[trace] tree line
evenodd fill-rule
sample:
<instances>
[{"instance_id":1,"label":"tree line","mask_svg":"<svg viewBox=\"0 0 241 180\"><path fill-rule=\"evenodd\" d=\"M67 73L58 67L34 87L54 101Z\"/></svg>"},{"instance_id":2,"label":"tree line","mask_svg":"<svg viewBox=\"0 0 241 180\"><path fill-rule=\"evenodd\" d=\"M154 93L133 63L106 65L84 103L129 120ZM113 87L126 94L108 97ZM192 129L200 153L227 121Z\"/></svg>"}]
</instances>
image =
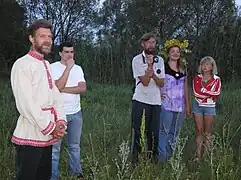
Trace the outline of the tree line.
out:
<instances>
[{"instance_id":1,"label":"tree line","mask_svg":"<svg viewBox=\"0 0 241 180\"><path fill-rule=\"evenodd\" d=\"M190 74L194 74L198 65L199 60L204 56L209 55L214 57L217 62L218 68L223 80L229 81L240 77L241 73L239 70L241 66L241 18L239 12L239 7L236 6L234 0L161 0L105 0L101 5L99 0L73 0L69 1L63 0L0 0L0 18L2 23L0 27L0 68L1 74L9 75L13 62L28 51L29 47L27 40L27 26L34 20L38 18L43 18L49 20L53 25L53 40L55 44L53 48L53 52L48 59L52 62L58 60L58 44L64 41L70 41L75 43L76 56L76 60L83 68L87 79L98 82L119 84L122 83L133 83L131 64L133 56L140 52L141 48L139 39L145 32L155 32L158 36L158 44L163 44L167 39L177 38L181 40L188 39L192 53L187 57L189 65L189 70Z\"/></svg>"}]
</instances>

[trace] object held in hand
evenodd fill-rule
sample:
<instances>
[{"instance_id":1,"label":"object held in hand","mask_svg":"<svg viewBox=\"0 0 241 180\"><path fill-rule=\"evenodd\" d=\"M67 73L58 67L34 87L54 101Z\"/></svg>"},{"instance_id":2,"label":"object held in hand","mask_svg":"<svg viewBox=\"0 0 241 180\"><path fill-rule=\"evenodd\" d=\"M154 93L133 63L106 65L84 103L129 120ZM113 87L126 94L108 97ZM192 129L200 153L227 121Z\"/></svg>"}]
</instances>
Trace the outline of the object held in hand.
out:
<instances>
[{"instance_id":1,"label":"object held in hand","mask_svg":"<svg viewBox=\"0 0 241 180\"><path fill-rule=\"evenodd\" d=\"M154 56L153 58L153 62L156 63L158 63L159 60L157 56Z\"/></svg>"},{"instance_id":2,"label":"object held in hand","mask_svg":"<svg viewBox=\"0 0 241 180\"><path fill-rule=\"evenodd\" d=\"M156 70L157 74L160 74L162 72L160 71L162 70L158 69Z\"/></svg>"},{"instance_id":3,"label":"object held in hand","mask_svg":"<svg viewBox=\"0 0 241 180\"><path fill-rule=\"evenodd\" d=\"M158 63L159 59L158 56L154 55L148 55L147 58L147 63L153 65L154 63Z\"/></svg>"}]
</instances>

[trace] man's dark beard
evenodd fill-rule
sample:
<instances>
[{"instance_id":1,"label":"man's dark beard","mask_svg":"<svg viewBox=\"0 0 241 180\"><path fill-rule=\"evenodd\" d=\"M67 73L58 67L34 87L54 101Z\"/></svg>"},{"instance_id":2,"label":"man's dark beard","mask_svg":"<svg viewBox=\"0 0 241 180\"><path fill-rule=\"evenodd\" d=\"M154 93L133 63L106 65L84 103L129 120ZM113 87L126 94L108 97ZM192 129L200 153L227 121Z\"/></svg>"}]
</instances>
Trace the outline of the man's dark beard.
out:
<instances>
[{"instance_id":1,"label":"man's dark beard","mask_svg":"<svg viewBox=\"0 0 241 180\"><path fill-rule=\"evenodd\" d=\"M36 51L39 52L39 53L44 55L45 56L49 55L50 52L47 52L43 51L43 46L47 46L50 44L44 43L45 44L40 45L42 46L36 47Z\"/></svg>"},{"instance_id":2,"label":"man's dark beard","mask_svg":"<svg viewBox=\"0 0 241 180\"><path fill-rule=\"evenodd\" d=\"M150 49L146 49L144 50L145 54L150 55L154 55L155 53L155 49L148 48Z\"/></svg>"}]
</instances>

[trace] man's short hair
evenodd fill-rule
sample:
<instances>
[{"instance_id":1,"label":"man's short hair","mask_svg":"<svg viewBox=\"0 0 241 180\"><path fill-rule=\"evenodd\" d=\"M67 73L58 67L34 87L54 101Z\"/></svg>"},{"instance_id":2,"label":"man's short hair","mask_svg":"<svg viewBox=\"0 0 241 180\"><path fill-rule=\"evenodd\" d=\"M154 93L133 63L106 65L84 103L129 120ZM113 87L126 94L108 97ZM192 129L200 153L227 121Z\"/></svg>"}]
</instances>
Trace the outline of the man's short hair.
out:
<instances>
[{"instance_id":1,"label":"man's short hair","mask_svg":"<svg viewBox=\"0 0 241 180\"><path fill-rule=\"evenodd\" d=\"M74 46L73 43L69 42L64 42L60 44L59 48L59 52L62 52L64 47L73 47Z\"/></svg>"},{"instance_id":2,"label":"man's short hair","mask_svg":"<svg viewBox=\"0 0 241 180\"><path fill-rule=\"evenodd\" d=\"M149 33L145 33L141 38L140 41L143 42L147 41L152 38L154 38L156 41L157 37L154 33L150 32Z\"/></svg>"},{"instance_id":3,"label":"man's short hair","mask_svg":"<svg viewBox=\"0 0 241 180\"><path fill-rule=\"evenodd\" d=\"M36 31L40 28L44 28L49 29L52 31L52 24L48 21L44 19L39 19L35 21L28 27L28 35L35 36Z\"/></svg>"}]
</instances>

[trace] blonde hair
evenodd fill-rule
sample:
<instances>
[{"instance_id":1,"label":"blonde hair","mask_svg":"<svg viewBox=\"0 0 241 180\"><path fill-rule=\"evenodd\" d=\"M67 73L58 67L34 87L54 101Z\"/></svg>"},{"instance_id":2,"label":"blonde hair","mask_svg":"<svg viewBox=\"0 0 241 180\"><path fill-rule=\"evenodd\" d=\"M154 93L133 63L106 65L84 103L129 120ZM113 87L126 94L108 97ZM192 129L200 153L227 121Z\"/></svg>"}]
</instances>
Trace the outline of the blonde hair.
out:
<instances>
[{"instance_id":1,"label":"blonde hair","mask_svg":"<svg viewBox=\"0 0 241 180\"><path fill-rule=\"evenodd\" d=\"M199 65L198 69L198 73L202 73L201 67L202 65L203 64L207 62L211 63L213 68L212 71L212 75L216 75L218 73L217 68L217 66L215 60L210 56L206 56L202 58Z\"/></svg>"}]
</instances>

